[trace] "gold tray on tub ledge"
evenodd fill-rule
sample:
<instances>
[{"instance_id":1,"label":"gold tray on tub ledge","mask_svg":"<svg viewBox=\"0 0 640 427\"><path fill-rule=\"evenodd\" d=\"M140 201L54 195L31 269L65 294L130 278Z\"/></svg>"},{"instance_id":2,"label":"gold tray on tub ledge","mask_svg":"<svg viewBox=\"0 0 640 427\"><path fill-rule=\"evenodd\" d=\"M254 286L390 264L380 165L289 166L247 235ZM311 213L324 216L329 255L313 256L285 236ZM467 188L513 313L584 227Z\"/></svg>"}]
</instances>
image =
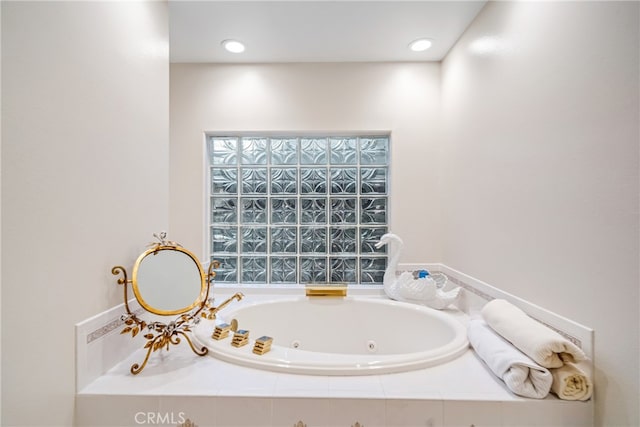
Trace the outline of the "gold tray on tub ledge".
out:
<instances>
[{"instance_id":1,"label":"gold tray on tub ledge","mask_svg":"<svg viewBox=\"0 0 640 427\"><path fill-rule=\"evenodd\" d=\"M310 283L305 285L305 295L308 297L314 296L333 297L345 297L347 294L347 283Z\"/></svg>"}]
</instances>

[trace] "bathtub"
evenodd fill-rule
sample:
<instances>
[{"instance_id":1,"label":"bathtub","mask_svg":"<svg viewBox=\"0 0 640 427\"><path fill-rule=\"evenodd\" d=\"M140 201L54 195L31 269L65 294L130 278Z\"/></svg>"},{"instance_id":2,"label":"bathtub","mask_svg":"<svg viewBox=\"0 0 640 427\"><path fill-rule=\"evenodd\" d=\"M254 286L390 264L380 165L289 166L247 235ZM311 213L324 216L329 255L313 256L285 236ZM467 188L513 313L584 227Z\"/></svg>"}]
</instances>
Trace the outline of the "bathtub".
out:
<instances>
[{"instance_id":1,"label":"bathtub","mask_svg":"<svg viewBox=\"0 0 640 427\"><path fill-rule=\"evenodd\" d=\"M464 326L450 314L421 306L379 298L347 297L280 297L273 300L243 303L227 307L219 313L217 321L202 321L194 331L197 341L208 348L211 356L236 364L273 371L312 375L370 375L415 370L443 363L462 355L469 348ZM237 320L239 329L249 330L249 344L239 348L231 346L232 333L225 339L215 340L210 337L216 324L231 323L232 318ZM262 356L252 352L255 340L265 335L273 338L272 350Z\"/></svg>"}]
</instances>

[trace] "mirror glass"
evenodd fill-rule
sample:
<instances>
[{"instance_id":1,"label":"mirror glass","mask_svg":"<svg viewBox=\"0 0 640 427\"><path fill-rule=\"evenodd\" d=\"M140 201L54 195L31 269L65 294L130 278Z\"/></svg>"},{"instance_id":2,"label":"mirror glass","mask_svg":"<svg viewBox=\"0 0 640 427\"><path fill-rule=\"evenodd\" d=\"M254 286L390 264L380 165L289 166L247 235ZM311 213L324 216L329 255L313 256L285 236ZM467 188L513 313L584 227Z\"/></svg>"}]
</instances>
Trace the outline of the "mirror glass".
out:
<instances>
[{"instance_id":1,"label":"mirror glass","mask_svg":"<svg viewBox=\"0 0 640 427\"><path fill-rule=\"evenodd\" d=\"M156 314L171 315L184 313L205 302L206 292L206 284L204 271L194 255L181 247L165 246L159 246L148 250L139 257L134 267L132 281L134 294L139 303L148 311Z\"/></svg>"}]
</instances>

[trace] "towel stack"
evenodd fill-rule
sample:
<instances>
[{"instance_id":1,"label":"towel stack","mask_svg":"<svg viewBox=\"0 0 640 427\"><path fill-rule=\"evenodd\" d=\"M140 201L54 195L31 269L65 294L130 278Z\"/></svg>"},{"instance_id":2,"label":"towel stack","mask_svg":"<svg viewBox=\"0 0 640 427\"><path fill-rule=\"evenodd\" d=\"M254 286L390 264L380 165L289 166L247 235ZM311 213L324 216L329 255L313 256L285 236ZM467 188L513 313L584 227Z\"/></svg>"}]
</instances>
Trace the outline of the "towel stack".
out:
<instances>
[{"instance_id":1,"label":"towel stack","mask_svg":"<svg viewBox=\"0 0 640 427\"><path fill-rule=\"evenodd\" d=\"M486 304L482 311L482 319L471 320L468 331L469 341L478 355L496 375L502 379L511 391L524 397L543 398L552 390L560 399L571 400L587 400L592 396L593 387L587 358L580 348L556 332L536 321L518 308L504 300L496 299Z\"/></svg>"}]
</instances>

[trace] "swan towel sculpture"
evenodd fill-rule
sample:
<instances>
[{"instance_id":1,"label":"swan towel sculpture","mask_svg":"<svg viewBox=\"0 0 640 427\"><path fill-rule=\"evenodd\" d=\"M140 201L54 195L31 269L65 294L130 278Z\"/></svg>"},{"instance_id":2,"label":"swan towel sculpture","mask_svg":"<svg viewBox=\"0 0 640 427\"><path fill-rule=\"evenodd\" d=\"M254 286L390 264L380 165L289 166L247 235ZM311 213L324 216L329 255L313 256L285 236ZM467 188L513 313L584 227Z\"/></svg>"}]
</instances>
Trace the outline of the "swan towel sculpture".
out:
<instances>
[{"instance_id":1,"label":"swan towel sculpture","mask_svg":"<svg viewBox=\"0 0 640 427\"><path fill-rule=\"evenodd\" d=\"M386 295L391 299L425 305L437 309L443 309L458 299L461 288L457 287L448 291L444 291L438 287L434 279L430 277L426 277L414 278L413 273L405 271L396 277L396 271L403 243L402 239L398 236L392 233L388 233L383 235L375 246L379 248L385 245L389 246L388 252L389 256L389 261L383 277L383 284Z\"/></svg>"}]
</instances>

